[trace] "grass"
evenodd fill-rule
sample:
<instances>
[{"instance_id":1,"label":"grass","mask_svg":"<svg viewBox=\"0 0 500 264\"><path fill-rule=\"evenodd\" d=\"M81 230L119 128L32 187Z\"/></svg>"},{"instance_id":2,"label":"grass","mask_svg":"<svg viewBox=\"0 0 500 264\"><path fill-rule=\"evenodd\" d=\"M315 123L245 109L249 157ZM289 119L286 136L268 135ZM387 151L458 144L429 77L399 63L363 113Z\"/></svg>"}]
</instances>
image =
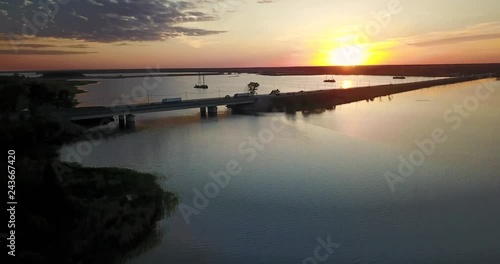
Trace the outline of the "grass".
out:
<instances>
[{"instance_id":1,"label":"grass","mask_svg":"<svg viewBox=\"0 0 500 264\"><path fill-rule=\"evenodd\" d=\"M64 123L52 121L44 111L38 111L43 107L56 107L54 103L62 100L57 98L59 90L67 90L65 101L74 100L74 94L84 92L76 87L94 82L95 81L69 81L58 79L49 79L27 78L19 76L6 77L0 76L0 103L3 123L0 127L0 140L7 149L16 149L16 185L17 197L22 205L17 213L19 229L15 231L20 242L18 252L22 263L121 263L138 248L152 247L161 240L155 239L157 222L173 212L180 201L175 194L162 189L157 176L127 169L113 168L84 168L77 164L61 163L66 168L60 182L59 173L53 166L57 162L59 149L62 144L72 142L80 137L80 130L65 128ZM10 122L9 114L28 108L32 114L15 122ZM0 162L5 169L6 160Z\"/></svg>"},{"instance_id":2,"label":"grass","mask_svg":"<svg viewBox=\"0 0 500 264\"><path fill-rule=\"evenodd\" d=\"M74 223L75 229L70 233L73 244L72 262L77 262L82 259L84 263L117 263L123 260L121 256L138 247L145 238L155 233L156 222L171 214L176 207L179 200L175 194L163 190L159 185L157 176L151 174L141 173L129 169L111 168L85 168L72 164L67 164L74 170L70 177L63 182L64 189L68 195L71 203L77 211L77 217Z\"/></svg>"}]
</instances>

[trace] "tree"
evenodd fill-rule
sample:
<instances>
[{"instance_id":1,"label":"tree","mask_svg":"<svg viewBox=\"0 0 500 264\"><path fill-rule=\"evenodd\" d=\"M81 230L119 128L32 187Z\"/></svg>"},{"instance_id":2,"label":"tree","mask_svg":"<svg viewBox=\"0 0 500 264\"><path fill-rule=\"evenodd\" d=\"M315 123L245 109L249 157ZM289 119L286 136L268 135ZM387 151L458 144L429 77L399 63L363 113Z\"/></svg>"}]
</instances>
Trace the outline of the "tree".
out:
<instances>
[{"instance_id":1,"label":"tree","mask_svg":"<svg viewBox=\"0 0 500 264\"><path fill-rule=\"evenodd\" d=\"M247 85L248 89L248 92L253 95L257 94L258 86L259 88L260 84L256 82L251 82Z\"/></svg>"},{"instance_id":2,"label":"tree","mask_svg":"<svg viewBox=\"0 0 500 264\"><path fill-rule=\"evenodd\" d=\"M9 83L4 86L0 86L0 111L4 113L14 112L16 111L18 107L18 103L21 97L25 95L25 90L23 85L21 84L13 83Z\"/></svg>"},{"instance_id":3,"label":"tree","mask_svg":"<svg viewBox=\"0 0 500 264\"><path fill-rule=\"evenodd\" d=\"M53 103L55 104L57 108L73 108L76 104L76 102L73 97L68 90L64 89L63 90L59 90L56 101Z\"/></svg>"}]
</instances>

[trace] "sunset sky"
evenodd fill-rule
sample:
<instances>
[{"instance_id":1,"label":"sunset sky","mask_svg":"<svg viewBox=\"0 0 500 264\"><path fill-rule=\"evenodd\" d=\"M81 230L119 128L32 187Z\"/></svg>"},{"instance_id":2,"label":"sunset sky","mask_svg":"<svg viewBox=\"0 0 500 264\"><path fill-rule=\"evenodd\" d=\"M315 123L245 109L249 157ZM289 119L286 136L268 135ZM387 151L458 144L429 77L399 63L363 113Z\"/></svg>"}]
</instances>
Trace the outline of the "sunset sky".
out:
<instances>
[{"instance_id":1,"label":"sunset sky","mask_svg":"<svg viewBox=\"0 0 500 264\"><path fill-rule=\"evenodd\" d=\"M488 63L500 63L500 0L461 1L445 0L336 0L202 0L184 1L162 0L0 0L0 71L56 69L79 69L199 67L294 66L397 64Z\"/></svg>"}]
</instances>

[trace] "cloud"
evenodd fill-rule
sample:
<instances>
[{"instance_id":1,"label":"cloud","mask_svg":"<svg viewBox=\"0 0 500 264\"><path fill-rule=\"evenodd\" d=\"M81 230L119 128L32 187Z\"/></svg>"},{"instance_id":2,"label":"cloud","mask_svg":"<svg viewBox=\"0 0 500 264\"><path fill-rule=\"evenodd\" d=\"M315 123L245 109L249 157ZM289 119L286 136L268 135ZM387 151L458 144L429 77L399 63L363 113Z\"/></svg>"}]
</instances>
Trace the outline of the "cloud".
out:
<instances>
[{"instance_id":1,"label":"cloud","mask_svg":"<svg viewBox=\"0 0 500 264\"><path fill-rule=\"evenodd\" d=\"M63 47L78 49L81 49L90 48L90 46L85 44L77 44L75 45L69 45Z\"/></svg>"},{"instance_id":2,"label":"cloud","mask_svg":"<svg viewBox=\"0 0 500 264\"><path fill-rule=\"evenodd\" d=\"M46 50L32 49L28 49L18 50L16 54L12 49L7 49L9 50L0 50L0 55L72 55L87 54L98 53L96 52L86 52L74 51L54 50Z\"/></svg>"},{"instance_id":3,"label":"cloud","mask_svg":"<svg viewBox=\"0 0 500 264\"><path fill-rule=\"evenodd\" d=\"M500 33L494 33L490 34L480 34L465 36L461 36L442 38L438 39L412 43L412 45L420 47L425 47L437 45L451 44L463 42L475 41L492 39L496 39L500 38Z\"/></svg>"},{"instance_id":4,"label":"cloud","mask_svg":"<svg viewBox=\"0 0 500 264\"><path fill-rule=\"evenodd\" d=\"M401 43L402 42L412 46L422 47L426 47L438 45L452 44L456 44L465 42L469 42L493 39L500 39L500 22L490 22L488 23L483 23L470 26L463 29L451 31L439 32L434 32L415 37L402 39Z\"/></svg>"},{"instance_id":5,"label":"cloud","mask_svg":"<svg viewBox=\"0 0 500 264\"><path fill-rule=\"evenodd\" d=\"M195 5L204 7L205 9L211 11L209 12L218 18L220 18L222 14L236 12L236 11L240 5L248 3L247 2L247 0L195 0Z\"/></svg>"},{"instance_id":6,"label":"cloud","mask_svg":"<svg viewBox=\"0 0 500 264\"><path fill-rule=\"evenodd\" d=\"M19 44L15 44L16 48L25 48L36 49L57 48L62 48L81 49L90 48L91 46L84 44L64 45L63 46L50 44L29 43L17 43ZM12 45L9 43L1 43L0 41L0 47L7 47Z\"/></svg>"},{"instance_id":7,"label":"cloud","mask_svg":"<svg viewBox=\"0 0 500 264\"><path fill-rule=\"evenodd\" d=\"M17 44L19 45L15 45L19 48L19 47L24 48L46 48L57 47L56 45L46 44Z\"/></svg>"},{"instance_id":8,"label":"cloud","mask_svg":"<svg viewBox=\"0 0 500 264\"><path fill-rule=\"evenodd\" d=\"M129 41L158 41L180 36L199 36L219 34L227 32L223 30L210 30L182 26L181 24L189 22L203 22L217 20L217 15L205 12L200 9L209 2L203 1L194 2L167 0L136 1L124 0L88 0L70 1L66 0L56 6L50 6L48 10L58 10L51 13L43 10L38 4L27 4L21 1L14 1L14 3L0 2L0 9L8 12L10 16L0 16L0 34L17 36L30 35L63 39L69 39L107 43ZM58 3L56 0L49 3Z\"/></svg>"}]
</instances>

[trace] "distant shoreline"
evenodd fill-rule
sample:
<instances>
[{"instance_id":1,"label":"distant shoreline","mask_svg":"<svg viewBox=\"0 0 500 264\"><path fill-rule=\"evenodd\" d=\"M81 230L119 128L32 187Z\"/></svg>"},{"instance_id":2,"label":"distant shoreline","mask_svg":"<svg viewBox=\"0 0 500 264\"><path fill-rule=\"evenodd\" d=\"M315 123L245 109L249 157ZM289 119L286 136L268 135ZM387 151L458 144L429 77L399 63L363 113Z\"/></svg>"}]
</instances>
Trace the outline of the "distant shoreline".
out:
<instances>
[{"instance_id":1,"label":"distant shoreline","mask_svg":"<svg viewBox=\"0 0 500 264\"><path fill-rule=\"evenodd\" d=\"M87 79L121 79L134 78L155 77L169 77L190 76L198 76L199 74L186 73L184 74L158 74L150 75L152 74L133 75L125 76L121 75L113 76L91 76L79 77L78 79L86 80ZM222 75L224 74L212 73L204 73L201 75Z\"/></svg>"},{"instance_id":2,"label":"distant shoreline","mask_svg":"<svg viewBox=\"0 0 500 264\"><path fill-rule=\"evenodd\" d=\"M163 77L172 76L194 76L200 73L207 75L224 75L245 73L276 76L311 75L359 75L404 76L446 77L455 77L465 75L492 73L497 75L500 74L500 63L489 63L487 64L441 64L419 65L380 65L358 66L305 66L283 67L235 67L213 68L173 68L151 69L86 69L74 70L20 71L17 73L36 72L43 74L45 73L62 72L76 72L84 74L119 74L136 73L141 74L132 76L100 77L100 79L113 78L134 78L147 76L151 76L151 73L165 73L153 76ZM3 71L3 73L13 73L13 71ZM93 79L98 77L90 77Z\"/></svg>"}]
</instances>

